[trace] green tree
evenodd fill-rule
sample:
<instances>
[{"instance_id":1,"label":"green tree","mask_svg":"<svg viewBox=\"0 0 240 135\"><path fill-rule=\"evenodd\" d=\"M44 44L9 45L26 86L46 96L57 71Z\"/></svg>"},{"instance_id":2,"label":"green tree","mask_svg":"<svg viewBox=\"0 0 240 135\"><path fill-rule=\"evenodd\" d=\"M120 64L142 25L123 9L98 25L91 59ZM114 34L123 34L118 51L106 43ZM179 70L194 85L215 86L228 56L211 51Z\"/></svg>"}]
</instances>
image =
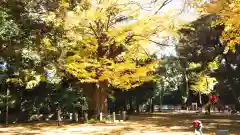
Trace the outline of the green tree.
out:
<instances>
[{"instance_id":1,"label":"green tree","mask_svg":"<svg viewBox=\"0 0 240 135\"><path fill-rule=\"evenodd\" d=\"M218 16L220 18L214 23L218 24L222 24L225 25L224 31L222 33L221 38L224 43L225 43L226 47L225 51L227 51L230 49L233 51L235 51L235 45L239 45L240 41L239 36L239 29L240 25L239 21L238 21L240 17L239 13L240 9L240 4L239 0L230 0L232 1L224 0L220 0L216 1L211 1L213 2L203 4L201 7L203 9L203 13L210 14L214 14Z\"/></svg>"},{"instance_id":2,"label":"green tree","mask_svg":"<svg viewBox=\"0 0 240 135\"><path fill-rule=\"evenodd\" d=\"M179 70L180 66L181 66L178 59L176 57L172 56L162 58L166 61L163 63L162 61L160 72L160 79L156 85L155 88L154 93L155 93L153 97L154 97L156 101L156 98L160 98L159 99L161 105L163 102L163 98L165 94L170 93L173 91L180 91L179 87L184 84L183 79L183 75L181 70Z\"/></svg>"},{"instance_id":3,"label":"green tree","mask_svg":"<svg viewBox=\"0 0 240 135\"><path fill-rule=\"evenodd\" d=\"M180 57L183 57L185 62L188 63L186 67L186 74L184 75L188 77L188 82L187 87L189 87L189 90L193 90L199 94L199 95L204 94L208 94L210 91L209 87L213 84L214 76L210 73L214 73L221 65L221 60L224 49L224 45L220 42L220 37L223 30L224 29L222 25L218 25L212 26L212 23L217 20L217 16L213 15L207 15L201 17L195 21L194 21L185 27L179 30L179 46L177 46L177 51Z\"/></svg>"}]
</instances>

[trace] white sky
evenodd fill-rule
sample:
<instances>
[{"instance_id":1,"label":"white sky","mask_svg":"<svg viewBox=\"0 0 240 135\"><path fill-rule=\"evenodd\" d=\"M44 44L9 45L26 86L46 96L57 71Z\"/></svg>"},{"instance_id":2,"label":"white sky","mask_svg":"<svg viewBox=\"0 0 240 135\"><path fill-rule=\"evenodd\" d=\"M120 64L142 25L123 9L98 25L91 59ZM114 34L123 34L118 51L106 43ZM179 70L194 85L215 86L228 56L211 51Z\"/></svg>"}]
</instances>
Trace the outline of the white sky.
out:
<instances>
[{"instance_id":1,"label":"white sky","mask_svg":"<svg viewBox=\"0 0 240 135\"><path fill-rule=\"evenodd\" d=\"M176 11L175 13L177 14L184 9L184 13L180 15L178 19L187 21L191 21L195 19L196 19L197 15L195 11L194 13L194 10L189 8L189 7L184 6L184 1L187 1L185 0L173 0L163 8L162 8L160 12L159 12L160 14L164 12L167 12L168 13L174 10ZM161 3L165 0L158 0L159 2L157 4L153 5L150 7L149 8L149 3L154 0L135 0L139 2L140 2L143 8L145 9L152 10L150 11L142 11L145 12L149 12L153 13L158 9L160 4L163 4Z\"/></svg>"},{"instance_id":2,"label":"white sky","mask_svg":"<svg viewBox=\"0 0 240 135\"><path fill-rule=\"evenodd\" d=\"M160 14L166 13L170 13L177 16L174 21L179 22L181 22L181 24L187 23L195 20L198 16L196 12L188 7L184 6L184 0L172 0L172 2L165 6L159 13ZM154 45L156 44L152 44L148 47L151 49L148 49L150 53L154 53L157 52L157 54L160 58L163 55L176 55L175 48L176 47L169 47L159 48L161 47ZM149 13L154 13L159 7L159 6L163 0L157 0L160 1L159 5L153 6L150 8L148 8L151 11L143 11L144 14L144 12ZM149 5L149 2L152 0L136 0L143 4L144 5L146 5L144 8L147 8L147 5ZM169 44L174 45L173 41L172 43L170 37L168 41L166 44ZM161 37L156 38L158 39L153 39L161 42ZM180 14L179 14L182 10L185 11Z\"/></svg>"}]
</instances>

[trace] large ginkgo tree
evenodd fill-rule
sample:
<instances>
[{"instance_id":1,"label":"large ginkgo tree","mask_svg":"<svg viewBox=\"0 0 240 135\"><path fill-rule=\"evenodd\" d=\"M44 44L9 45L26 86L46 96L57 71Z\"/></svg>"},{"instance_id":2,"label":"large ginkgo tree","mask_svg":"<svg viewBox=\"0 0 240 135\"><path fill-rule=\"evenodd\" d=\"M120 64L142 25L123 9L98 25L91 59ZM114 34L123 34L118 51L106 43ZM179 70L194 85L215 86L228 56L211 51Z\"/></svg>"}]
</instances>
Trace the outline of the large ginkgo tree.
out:
<instances>
[{"instance_id":1,"label":"large ginkgo tree","mask_svg":"<svg viewBox=\"0 0 240 135\"><path fill-rule=\"evenodd\" d=\"M147 51L149 45L152 37L161 31L169 29L172 24L171 20L165 15L154 15L145 13L141 14L141 7L137 4L133 2L109 0L93 1L87 1L87 0L79 3L72 8L70 6L68 2L62 2L58 12L49 12L43 17L45 22L50 24L54 24L56 28L60 28L65 32L61 34L61 39L54 43L50 37L46 36L43 41L43 44L47 46L48 50L46 51L61 51L61 57L59 57L58 65L67 73L78 79L81 83L88 84L96 84L97 91L106 91L108 88L113 87L126 90L136 87L148 81L156 80L155 69L158 67L159 61L151 57Z\"/></svg>"}]
</instances>

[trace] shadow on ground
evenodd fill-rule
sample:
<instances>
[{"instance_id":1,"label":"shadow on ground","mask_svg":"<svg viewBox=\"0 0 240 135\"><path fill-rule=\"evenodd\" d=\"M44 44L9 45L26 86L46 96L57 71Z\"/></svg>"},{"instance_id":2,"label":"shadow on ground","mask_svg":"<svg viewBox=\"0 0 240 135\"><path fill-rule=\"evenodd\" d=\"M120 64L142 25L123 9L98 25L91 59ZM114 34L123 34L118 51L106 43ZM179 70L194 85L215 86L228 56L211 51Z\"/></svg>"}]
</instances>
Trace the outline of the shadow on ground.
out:
<instances>
[{"instance_id":1,"label":"shadow on ground","mask_svg":"<svg viewBox=\"0 0 240 135\"><path fill-rule=\"evenodd\" d=\"M192 114L160 113L156 113L154 114L142 114L138 115L136 114L130 116L130 120L124 123L108 124L98 123L100 124L65 124L61 126L57 126L57 122L49 123L37 123L17 124L9 125L9 127L4 127L0 125L0 135L43 135L47 134L56 135L78 135L82 134L101 135L154 135L152 134L159 135L191 135L194 130L192 127L192 122L195 120L201 120L203 124L204 128L204 135L215 135L216 129L225 129L229 130L231 135L240 135L240 117L231 115L204 115Z\"/></svg>"},{"instance_id":2,"label":"shadow on ground","mask_svg":"<svg viewBox=\"0 0 240 135\"><path fill-rule=\"evenodd\" d=\"M230 134L240 135L240 117L235 115L210 115L200 114L202 115L196 114L174 114L160 113L156 113L154 114L143 114L132 116L131 117L131 121L141 123L145 125L148 125L153 124L155 128L159 128L160 129L164 128L171 131L176 132L180 131L183 132L193 132L192 123L194 120L198 120L202 121L204 128L203 130L205 134L213 134L215 135L216 130L219 129L224 129L229 130Z\"/></svg>"}]
</instances>

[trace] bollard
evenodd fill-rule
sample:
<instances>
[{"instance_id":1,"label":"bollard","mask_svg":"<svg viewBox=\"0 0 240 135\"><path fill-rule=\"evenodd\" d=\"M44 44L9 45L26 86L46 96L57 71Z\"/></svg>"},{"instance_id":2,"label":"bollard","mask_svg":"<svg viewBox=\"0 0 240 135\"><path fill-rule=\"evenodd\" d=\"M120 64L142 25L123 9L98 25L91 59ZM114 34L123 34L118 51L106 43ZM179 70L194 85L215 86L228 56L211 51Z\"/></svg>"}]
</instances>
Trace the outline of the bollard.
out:
<instances>
[{"instance_id":1,"label":"bollard","mask_svg":"<svg viewBox=\"0 0 240 135\"><path fill-rule=\"evenodd\" d=\"M196 120L193 122L193 126L195 129L195 135L203 135L202 129L203 127L202 122L198 120Z\"/></svg>"},{"instance_id":2,"label":"bollard","mask_svg":"<svg viewBox=\"0 0 240 135\"><path fill-rule=\"evenodd\" d=\"M84 119L87 124L88 121L88 113L86 112L84 112Z\"/></svg>"},{"instance_id":3,"label":"bollard","mask_svg":"<svg viewBox=\"0 0 240 135\"><path fill-rule=\"evenodd\" d=\"M57 118L58 126L60 126L61 116L61 110L59 109L57 109Z\"/></svg>"},{"instance_id":4,"label":"bollard","mask_svg":"<svg viewBox=\"0 0 240 135\"><path fill-rule=\"evenodd\" d=\"M72 118L73 114L74 113L69 113L69 121L70 119L72 122L73 118L72 120L73 116Z\"/></svg>"},{"instance_id":5,"label":"bollard","mask_svg":"<svg viewBox=\"0 0 240 135\"><path fill-rule=\"evenodd\" d=\"M126 118L126 111L123 111L122 114L123 119L125 122Z\"/></svg>"},{"instance_id":6,"label":"bollard","mask_svg":"<svg viewBox=\"0 0 240 135\"><path fill-rule=\"evenodd\" d=\"M100 121L104 120L103 119L103 115L101 111L100 113Z\"/></svg>"},{"instance_id":7,"label":"bollard","mask_svg":"<svg viewBox=\"0 0 240 135\"><path fill-rule=\"evenodd\" d=\"M74 116L73 114L74 118L74 121L77 122L79 121L78 118L79 117L77 112L74 112Z\"/></svg>"},{"instance_id":8,"label":"bollard","mask_svg":"<svg viewBox=\"0 0 240 135\"><path fill-rule=\"evenodd\" d=\"M217 130L216 133L216 135L229 135L229 134L228 130Z\"/></svg>"},{"instance_id":9,"label":"bollard","mask_svg":"<svg viewBox=\"0 0 240 135\"><path fill-rule=\"evenodd\" d=\"M113 122L117 121L116 120L116 115L114 111L113 113Z\"/></svg>"}]
</instances>

